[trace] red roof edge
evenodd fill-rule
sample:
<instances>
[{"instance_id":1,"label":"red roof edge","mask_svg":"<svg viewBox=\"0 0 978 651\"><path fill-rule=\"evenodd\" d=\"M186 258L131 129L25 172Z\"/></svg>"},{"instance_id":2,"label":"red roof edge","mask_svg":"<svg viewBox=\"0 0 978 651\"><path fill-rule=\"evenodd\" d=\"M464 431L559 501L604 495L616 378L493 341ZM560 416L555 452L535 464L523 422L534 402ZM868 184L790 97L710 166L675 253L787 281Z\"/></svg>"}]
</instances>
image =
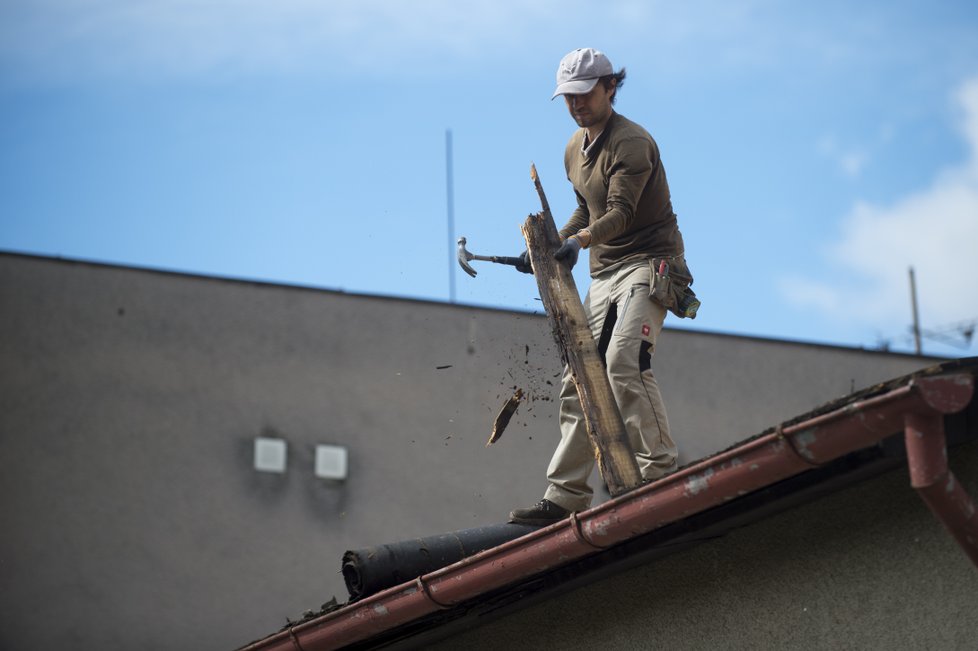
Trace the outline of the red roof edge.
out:
<instances>
[{"instance_id":1,"label":"red roof edge","mask_svg":"<svg viewBox=\"0 0 978 651\"><path fill-rule=\"evenodd\" d=\"M444 608L450 608L496 589L555 568L701 512L876 443L900 430L906 433L913 477L913 484L978 566L978 522L974 504L947 469L942 415L964 410L972 398L975 378L969 373L912 378L904 385L758 437L555 524L321 616L296 625L247 646L240 651L326 651L361 642Z\"/></svg>"}]
</instances>

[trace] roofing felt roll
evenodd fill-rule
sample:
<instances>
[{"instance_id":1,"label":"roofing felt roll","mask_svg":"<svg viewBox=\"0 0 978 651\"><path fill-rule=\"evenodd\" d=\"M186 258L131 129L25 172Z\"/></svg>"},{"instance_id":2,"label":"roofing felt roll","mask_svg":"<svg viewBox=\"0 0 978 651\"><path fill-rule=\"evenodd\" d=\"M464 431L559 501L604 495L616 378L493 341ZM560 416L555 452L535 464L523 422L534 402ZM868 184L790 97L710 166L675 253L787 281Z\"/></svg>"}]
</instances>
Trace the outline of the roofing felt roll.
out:
<instances>
[{"instance_id":1,"label":"roofing felt roll","mask_svg":"<svg viewBox=\"0 0 978 651\"><path fill-rule=\"evenodd\" d=\"M539 529L535 526L507 523L468 529L345 552L342 559L342 573L352 602L442 568L482 551L495 547Z\"/></svg>"}]
</instances>

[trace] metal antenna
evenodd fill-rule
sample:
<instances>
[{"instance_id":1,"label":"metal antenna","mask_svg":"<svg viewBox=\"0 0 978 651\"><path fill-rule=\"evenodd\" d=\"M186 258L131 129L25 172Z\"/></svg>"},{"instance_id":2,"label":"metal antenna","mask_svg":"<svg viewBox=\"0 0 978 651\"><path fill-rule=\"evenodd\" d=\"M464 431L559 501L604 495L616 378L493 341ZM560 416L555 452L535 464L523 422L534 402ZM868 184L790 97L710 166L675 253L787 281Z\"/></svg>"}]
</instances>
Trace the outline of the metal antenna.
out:
<instances>
[{"instance_id":1,"label":"metal antenna","mask_svg":"<svg viewBox=\"0 0 978 651\"><path fill-rule=\"evenodd\" d=\"M909 268L909 274L911 301L913 316L913 324L912 329L915 345L915 351L918 356L922 354L921 332L918 311L915 277L914 269L911 265Z\"/></svg>"},{"instance_id":2,"label":"metal antenna","mask_svg":"<svg viewBox=\"0 0 978 651\"><path fill-rule=\"evenodd\" d=\"M970 347L971 341L978 326L978 320L964 321L946 326L938 330L928 330L921 328L919 317L917 296L914 267L910 266L909 275L913 322L911 329L917 356L922 354L922 340L925 338L937 341L952 346L966 349Z\"/></svg>"},{"instance_id":3,"label":"metal antenna","mask_svg":"<svg viewBox=\"0 0 978 651\"><path fill-rule=\"evenodd\" d=\"M457 259L457 248L455 240L454 227L453 169L452 144L452 133L449 128L446 132L446 176L447 198L447 217L449 260L449 296L451 304L456 302L455 273L455 266Z\"/></svg>"}]
</instances>

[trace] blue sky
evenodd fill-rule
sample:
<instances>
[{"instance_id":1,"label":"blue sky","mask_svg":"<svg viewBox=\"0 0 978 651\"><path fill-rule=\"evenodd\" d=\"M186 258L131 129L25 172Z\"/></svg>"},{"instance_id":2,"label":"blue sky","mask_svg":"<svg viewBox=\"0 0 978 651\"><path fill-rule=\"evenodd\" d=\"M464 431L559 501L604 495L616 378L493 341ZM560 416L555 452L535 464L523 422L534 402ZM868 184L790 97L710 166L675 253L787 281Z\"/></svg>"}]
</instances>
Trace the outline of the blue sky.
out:
<instances>
[{"instance_id":1,"label":"blue sky","mask_svg":"<svg viewBox=\"0 0 978 651\"><path fill-rule=\"evenodd\" d=\"M471 279L450 262L446 191L446 130L453 139L455 236L465 235L476 254L516 255L523 247L518 225L540 207L528 175L531 161L538 167L559 227L572 209L573 196L562 169L562 151L574 127L561 100L550 102L557 62L574 47L596 47L629 72L616 109L647 127L660 145L702 309L696 321L667 320L673 327L873 348L885 341L895 350L912 350L908 267L915 267L923 328L952 334L978 317L978 8L973 2L634 2L475 2L362 0L358 2L183 0L4 0L0 10L0 249L373 294L448 300L452 272L459 303L539 311L533 279L506 267L478 263L479 277ZM926 354L974 355L978 343L963 349L924 339ZM581 290L587 285L586 264L575 272Z\"/></svg>"}]
</instances>

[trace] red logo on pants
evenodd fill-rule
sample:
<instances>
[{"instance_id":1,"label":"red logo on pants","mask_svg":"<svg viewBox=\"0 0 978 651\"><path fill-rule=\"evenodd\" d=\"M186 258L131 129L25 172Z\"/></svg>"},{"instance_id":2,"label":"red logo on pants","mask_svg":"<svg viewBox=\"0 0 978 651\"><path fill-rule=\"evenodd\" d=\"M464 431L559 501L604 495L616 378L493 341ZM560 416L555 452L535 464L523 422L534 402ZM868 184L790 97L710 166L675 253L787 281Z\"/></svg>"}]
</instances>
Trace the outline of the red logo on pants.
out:
<instances>
[{"instance_id":1,"label":"red logo on pants","mask_svg":"<svg viewBox=\"0 0 978 651\"><path fill-rule=\"evenodd\" d=\"M650 333L650 328L647 324L643 324L642 327L642 335L647 337Z\"/></svg>"}]
</instances>

